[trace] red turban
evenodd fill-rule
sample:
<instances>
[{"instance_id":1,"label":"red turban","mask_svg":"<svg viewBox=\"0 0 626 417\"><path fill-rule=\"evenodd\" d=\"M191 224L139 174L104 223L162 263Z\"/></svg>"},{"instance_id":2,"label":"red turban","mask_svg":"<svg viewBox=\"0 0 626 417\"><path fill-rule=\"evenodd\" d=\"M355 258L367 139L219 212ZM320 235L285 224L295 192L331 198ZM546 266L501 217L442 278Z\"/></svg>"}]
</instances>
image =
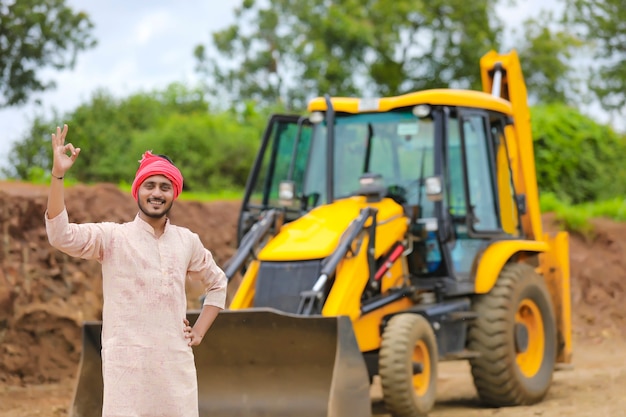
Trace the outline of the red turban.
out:
<instances>
[{"instance_id":1,"label":"red turban","mask_svg":"<svg viewBox=\"0 0 626 417\"><path fill-rule=\"evenodd\" d=\"M143 155L134 180L132 186L132 195L136 201L138 198L138 190L142 183L149 177L156 175L162 175L169 179L172 183L174 194L174 200L178 197L183 188L183 177L179 169L165 158L155 155L150 151L146 151Z\"/></svg>"}]
</instances>

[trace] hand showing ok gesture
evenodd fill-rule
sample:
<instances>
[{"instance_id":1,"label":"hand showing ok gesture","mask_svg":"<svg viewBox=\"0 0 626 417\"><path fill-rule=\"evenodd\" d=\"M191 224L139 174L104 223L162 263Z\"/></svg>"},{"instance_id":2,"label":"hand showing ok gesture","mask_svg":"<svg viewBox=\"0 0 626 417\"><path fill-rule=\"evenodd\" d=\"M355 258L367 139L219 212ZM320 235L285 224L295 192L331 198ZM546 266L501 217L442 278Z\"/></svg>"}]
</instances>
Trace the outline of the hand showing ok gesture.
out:
<instances>
[{"instance_id":1,"label":"hand showing ok gesture","mask_svg":"<svg viewBox=\"0 0 626 417\"><path fill-rule=\"evenodd\" d=\"M68 127L65 123L62 132L60 127L57 127L56 132L52 134L53 165L52 166L52 175L58 178L62 178L67 170L69 170L74 163L80 152L80 148L76 148L70 143L65 144L65 139L68 131Z\"/></svg>"}]
</instances>

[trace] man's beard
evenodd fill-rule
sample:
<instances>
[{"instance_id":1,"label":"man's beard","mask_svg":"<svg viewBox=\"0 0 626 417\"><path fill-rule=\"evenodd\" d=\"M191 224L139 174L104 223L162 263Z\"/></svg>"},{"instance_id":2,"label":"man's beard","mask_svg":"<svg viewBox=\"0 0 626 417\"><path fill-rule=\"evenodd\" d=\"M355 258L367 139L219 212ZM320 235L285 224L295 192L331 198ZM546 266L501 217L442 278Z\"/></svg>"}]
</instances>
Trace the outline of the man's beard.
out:
<instances>
[{"instance_id":1,"label":"man's beard","mask_svg":"<svg viewBox=\"0 0 626 417\"><path fill-rule=\"evenodd\" d=\"M173 205L173 201L169 203L169 207L164 205L165 209L161 212L155 213L156 212L151 212L144 208L142 201L138 201L138 205L140 210L148 217L155 219L159 219L167 215L171 209ZM164 200L159 200L162 201Z\"/></svg>"}]
</instances>

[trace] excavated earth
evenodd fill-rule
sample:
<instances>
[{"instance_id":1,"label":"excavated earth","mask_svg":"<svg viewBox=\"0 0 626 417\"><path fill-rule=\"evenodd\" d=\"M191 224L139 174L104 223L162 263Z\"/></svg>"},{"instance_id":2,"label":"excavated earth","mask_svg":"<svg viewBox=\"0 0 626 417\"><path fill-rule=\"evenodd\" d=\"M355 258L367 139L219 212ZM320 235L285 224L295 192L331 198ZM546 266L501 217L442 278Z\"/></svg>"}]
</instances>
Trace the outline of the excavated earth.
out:
<instances>
[{"instance_id":1,"label":"excavated earth","mask_svg":"<svg viewBox=\"0 0 626 417\"><path fill-rule=\"evenodd\" d=\"M0 417L44 416L48 417L68 415L81 348L81 323L86 320L101 320L101 271L98 262L72 258L52 248L47 241L43 219L48 187L16 182L0 182ZM466 362L451 362L440 364L437 404L430 416L626 416L626 272L626 224L596 218L593 235L584 237L573 234L570 238L571 279L574 339L574 363L555 373L553 384L544 402L533 406L505 408L484 408L477 399ZM234 253L239 202L226 201L208 203L177 201L171 213L172 222L195 231L220 265ZM77 185L66 188L66 202L71 221L79 222L120 221L131 221L137 211L135 200L110 184L98 184L93 186ZM190 287L187 294L190 308L198 308L199 288ZM544 218L544 229L554 232L558 227L549 213Z\"/></svg>"}]
</instances>

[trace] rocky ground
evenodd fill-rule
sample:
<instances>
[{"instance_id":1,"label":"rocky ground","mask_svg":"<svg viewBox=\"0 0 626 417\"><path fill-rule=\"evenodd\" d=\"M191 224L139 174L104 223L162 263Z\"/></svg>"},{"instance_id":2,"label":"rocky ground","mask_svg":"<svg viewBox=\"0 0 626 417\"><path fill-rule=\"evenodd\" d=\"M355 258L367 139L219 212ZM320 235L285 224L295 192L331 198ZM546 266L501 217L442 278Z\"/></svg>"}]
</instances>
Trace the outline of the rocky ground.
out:
<instances>
[{"instance_id":1,"label":"rocky ground","mask_svg":"<svg viewBox=\"0 0 626 417\"><path fill-rule=\"evenodd\" d=\"M66 415L71 399L81 346L80 331L83 320L99 320L101 312L101 276L98 262L71 258L53 249L48 244L43 223L47 187L0 181L0 417L42 416L49 417ZM574 364L556 373L554 383L545 401L532 407L485 409L478 403L466 362L443 363L440 370L438 403L431 416L449 417L458 416L619 416L626 410L626 354L626 224L596 219L592 238L571 235L571 256L574 341ZM171 214L172 222L195 230L220 264L233 254L239 202L206 203L177 201ZM126 221L133 218L137 210L133 199L108 183L92 186L77 185L66 189L67 208L72 221ZM189 288L190 307L197 306L199 289ZM555 225L549 215L544 218L545 229L554 229Z\"/></svg>"}]
</instances>

